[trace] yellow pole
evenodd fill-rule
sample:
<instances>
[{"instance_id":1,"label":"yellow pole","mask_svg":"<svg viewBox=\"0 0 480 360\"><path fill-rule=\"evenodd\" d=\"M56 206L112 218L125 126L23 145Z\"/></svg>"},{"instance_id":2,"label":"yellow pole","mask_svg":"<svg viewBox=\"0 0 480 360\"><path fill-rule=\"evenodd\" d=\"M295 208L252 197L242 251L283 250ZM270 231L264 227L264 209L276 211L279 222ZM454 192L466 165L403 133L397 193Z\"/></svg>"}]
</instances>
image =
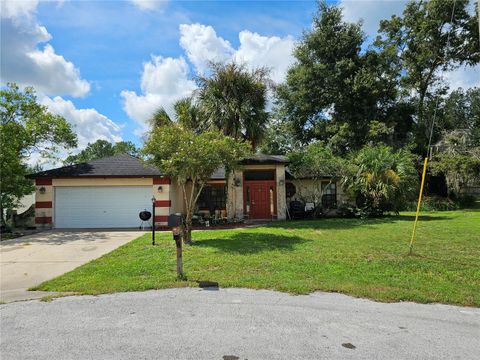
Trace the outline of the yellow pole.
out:
<instances>
[{"instance_id":1,"label":"yellow pole","mask_svg":"<svg viewBox=\"0 0 480 360\"><path fill-rule=\"evenodd\" d=\"M422 197L423 193L425 179L428 160L428 156L424 159L424 163L423 170L421 184L418 201L417 206L416 215L412 233L412 235L410 243L410 249L409 253L412 254L413 250L413 244L415 240L417 224L418 222L421 204Z\"/></svg>"}]
</instances>

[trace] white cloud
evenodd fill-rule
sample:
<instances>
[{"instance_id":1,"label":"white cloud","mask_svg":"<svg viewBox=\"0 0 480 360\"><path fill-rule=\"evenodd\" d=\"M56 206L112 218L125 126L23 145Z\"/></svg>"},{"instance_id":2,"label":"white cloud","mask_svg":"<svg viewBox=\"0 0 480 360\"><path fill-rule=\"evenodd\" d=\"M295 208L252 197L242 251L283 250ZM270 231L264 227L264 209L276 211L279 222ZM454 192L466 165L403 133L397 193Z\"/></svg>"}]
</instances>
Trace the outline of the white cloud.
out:
<instances>
[{"instance_id":1,"label":"white cloud","mask_svg":"<svg viewBox=\"0 0 480 360\"><path fill-rule=\"evenodd\" d=\"M129 116L140 124L143 130L147 128L147 121L159 107L163 107L171 114L172 110L171 105L177 100L184 97L189 96L196 87L195 82L189 78L189 69L188 65L183 57L177 58L164 58L160 56L152 56L151 61L144 63L143 73L141 80L141 88L142 94L140 95L133 91L124 90L121 94L124 101L124 109Z\"/></svg>"},{"instance_id":2,"label":"white cloud","mask_svg":"<svg viewBox=\"0 0 480 360\"><path fill-rule=\"evenodd\" d=\"M247 66L258 67L266 66L272 70L272 80L279 82L283 81L287 70L294 60L292 53L294 46L294 39L290 36L282 38L278 37L266 37L246 30L239 33L240 46L235 50L229 42L218 36L213 27L200 24L181 24L180 29L181 36L180 44L197 72L202 73L206 70L210 61L221 62L232 60L246 63ZM183 57L175 58L164 58L160 56L153 56L150 62L145 63L141 80L141 95L133 91L125 90L121 92L124 102L123 107L128 116L139 123L143 132L147 127L147 121L159 107L164 107L168 113L172 113L172 104L180 98L191 95L196 88L195 82L189 78L189 66Z\"/></svg>"},{"instance_id":3,"label":"white cloud","mask_svg":"<svg viewBox=\"0 0 480 360\"><path fill-rule=\"evenodd\" d=\"M360 1L348 0L341 0L339 4L343 9L344 20L348 22L356 22L363 19L363 29L372 40L375 37L379 27L380 20L388 19L393 15L401 15L408 0L364 0Z\"/></svg>"},{"instance_id":4,"label":"white cloud","mask_svg":"<svg viewBox=\"0 0 480 360\"><path fill-rule=\"evenodd\" d=\"M180 44L185 51L189 59L193 64L198 72L204 73L208 66L208 63L212 61L217 62L223 62L231 58L234 52L234 51L229 42L218 36L217 35L213 27L195 23L197 24L180 24L180 31L181 35Z\"/></svg>"},{"instance_id":5,"label":"white cloud","mask_svg":"<svg viewBox=\"0 0 480 360\"><path fill-rule=\"evenodd\" d=\"M475 87L480 87L480 65L477 65L473 67L461 67L453 71L444 74L444 79L448 82L450 86L450 91L460 87L464 89Z\"/></svg>"},{"instance_id":6,"label":"white cloud","mask_svg":"<svg viewBox=\"0 0 480 360\"><path fill-rule=\"evenodd\" d=\"M250 66L255 67L267 67L271 69L271 79L278 83L284 81L288 68L294 63L293 53L295 42L293 37L289 36L282 38L274 36L270 37L263 36L246 30L239 33L240 46L234 55L235 60L246 63Z\"/></svg>"},{"instance_id":7,"label":"white cloud","mask_svg":"<svg viewBox=\"0 0 480 360\"><path fill-rule=\"evenodd\" d=\"M49 109L52 113L63 116L72 126L74 131L78 137L78 149L80 150L86 147L88 143L94 142L100 139L106 140L112 142L117 142L122 140L121 134L121 127L113 121L93 108L87 109L77 109L72 101L63 99L59 96L52 98L45 96L38 100Z\"/></svg>"},{"instance_id":8,"label":"white cloud","mask_svg":"<svg viewBox=\"0 0 480 360\"><path fill-rule=\"evenodd\" d=\"M23 86L32 85L37 91L51 95L69 95L77 97L85 96L90 90L90 84L81 78L79 71L72 62L66 60L63 56L56 54L54 49L48 42L52 37L48 32L46 28L38 24L34 18L33 14L38 2L20 1L2 1L1 38L1 65L2 83L9 82L15 82ZM41 44L45 44L42 49Z\"/></svg>"},{"instance_id":9,"label":"white cloud","mask_svg":"<svg viewBox=\"0 0 480 360\"><path fill-rule=\"evenodd\" d=\"M195 67L198 72L203 73L206 69L210 61L222 62L234 59L235 61L243 62L252 67L259 67L266 66L272 70L271 76L274 81L279 82L284 80L287 69L293 63L294 59L292 53L294 46L294 41L293 37L289 36L282 38L274 36L270 37L262 36L256 33L245 30L239 33L240 46L236 49L232 48L230 43L217 35L213 27L199 24L182 24L180 27L181 36L180 43L186 53L188 58Z\"/></svg>"},{"instance_id":10,"label":"white cloud","mask_svg":"<svg viewBox=\"0 0 480 360\"><path fill-rule=\"evenodd\" d=\"M158 10L164 8L168 2L168 0L130 0L130 2L136 6L141 10L145 11L149 11Z\"/></svg>"},{"instance_id":11,"label":"white cloud","mask_svg":"<svg viewBox=\"0 0 480 360\"><path fill-rule=\"evenodd\" d=\"M29 16L36 10L38 4L38 0L1 0L0 3L1 17L10 18L10 17Z\"/></svg>"}]
</instances>

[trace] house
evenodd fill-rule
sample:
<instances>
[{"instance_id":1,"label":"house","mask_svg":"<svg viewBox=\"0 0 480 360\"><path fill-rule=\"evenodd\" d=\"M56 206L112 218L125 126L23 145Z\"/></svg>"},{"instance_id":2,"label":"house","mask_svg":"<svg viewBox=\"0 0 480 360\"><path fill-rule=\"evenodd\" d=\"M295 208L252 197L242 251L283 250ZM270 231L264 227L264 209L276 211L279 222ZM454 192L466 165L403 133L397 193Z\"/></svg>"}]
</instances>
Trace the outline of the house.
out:
<instances>
[{"instance_id":1,"label":"house","mask_svg":"<svg viewBox=\"0 0 480 360\"><path fill-rule=\"evenodd\" d=\"M70 228L134 228L140 225L139 212L146 210L150 211L155 203L155 226L166 226L169 213L184 213L184 205L181 187L159 172L157 168L146 166L140 159L124 154L79 164L62 167L33 174L28 177L35 180L36 189L35 198L35 222L37 227ZM218 169L202 192L198 202L199 212L213 213L220 211L232 219L287 219L287 202L298 197L297 188L315 188L313 180L305 179L293 179L287 168L288 162L285 157L273 155L256 155L241 161L241 168L228 176L229 186L226 186L225 169ZM331 197L337 195L330 179L326 179L324 183Z\"/></svg>"}]
</instances>

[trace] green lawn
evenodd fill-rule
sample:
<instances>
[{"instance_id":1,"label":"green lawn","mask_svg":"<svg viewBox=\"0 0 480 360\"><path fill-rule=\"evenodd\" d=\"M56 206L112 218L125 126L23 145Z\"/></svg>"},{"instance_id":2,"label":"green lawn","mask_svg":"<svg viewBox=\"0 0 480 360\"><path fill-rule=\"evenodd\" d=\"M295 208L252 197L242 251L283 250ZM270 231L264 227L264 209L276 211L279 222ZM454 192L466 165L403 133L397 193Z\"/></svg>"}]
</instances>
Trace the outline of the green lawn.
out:
<instances>
[{"instance_id":1,"label":"green lawn","mask_svg":"<svg viewBox=\"0 0 480 360\"><path fill-rule=\"evenodd\" d=\"M385 301L411 300L418 302L436 302L474 306L480 306L480 210L426 213L419 223L417 240L413 256L408 256L408 244L413 223L413 213L371 220L347 219L324 219L312 221L278 222L265 226L232 230L200 231L194 232L195 245L184 247L184 268L188 281L175 281L175 246L170 234L165 233L157 234L158 246L150 246L150 235L143 236L102 257L37 287L38 290L78 292L84 294L93 294L189 286L198 286L196 281L205 280L218 282L221 287L241 287L279 290L302 295L317 290L338 292Z\"/></svg>"}]
</instances>

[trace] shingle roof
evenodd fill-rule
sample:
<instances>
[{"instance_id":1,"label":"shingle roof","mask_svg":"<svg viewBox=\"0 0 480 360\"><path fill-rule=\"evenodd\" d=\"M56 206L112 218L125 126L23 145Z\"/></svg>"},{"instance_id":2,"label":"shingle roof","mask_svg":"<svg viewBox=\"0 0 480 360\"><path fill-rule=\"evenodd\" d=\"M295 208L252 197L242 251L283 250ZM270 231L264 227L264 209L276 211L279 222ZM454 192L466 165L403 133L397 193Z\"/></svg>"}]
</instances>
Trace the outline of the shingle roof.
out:
<instances>
[{"instance_id":1,"label":"shingle roof","mask_svg":"<svg viewBox=\"0 0 480 360\"><path fill-rule=\"evenodd\" d=\"M161 176L160 171L154 167L147 166L139 159L127 154L122 154L92 161L53 169L32 174L27 176L29 178L54 177L130 177L153 176ZM278 155L272 155L258 154L241 161L241 164L287 164L288 161L286 157ZM220 179L225 179L225 169L222 167L215 171L211 178L215 180Z\"/></svg>"},{"instance_id":2,"label":"shingle roof","mask_svg":"<svg viewBox=\"0 0 480 360\"><path fill-rule=\"evenodd\" d=\"M147 166L138 158L125 154L121 154L84 163L66 166L36 173L28 176L30 178L53 177L130 177L153 176L157 176L161 175L160 171L154 167Z\"/></svg>"},{"instance_id":3,"label":"shingle roof","mask_svg":"<svg viewBox=\"0 0 480 360\"><path fill-rule=\"evenodd\" d=\"M242 164L285 164L289 163L288 159L284 156L280 155L278 155L256 154L241 161Z\"/></svg>"}]
</instances>

